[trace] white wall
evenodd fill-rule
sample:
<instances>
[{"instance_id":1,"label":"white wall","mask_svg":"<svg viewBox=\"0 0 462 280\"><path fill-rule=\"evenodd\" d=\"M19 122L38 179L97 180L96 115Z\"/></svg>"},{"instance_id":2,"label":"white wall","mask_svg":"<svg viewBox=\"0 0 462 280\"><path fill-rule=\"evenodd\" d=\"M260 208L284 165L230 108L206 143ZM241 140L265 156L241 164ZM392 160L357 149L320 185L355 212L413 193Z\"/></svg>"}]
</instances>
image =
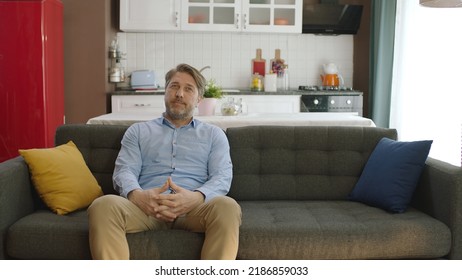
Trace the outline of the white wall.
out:
<instances>
[{"instance_id":1,"label":"white wall","mask_svg":"<svg viewBox=\"0 0 462 280\"><path fill-rule=\"evenodd\" d=\"M205 66L211 66L211 69L204 70L203 74L207 79L214 78L223 88L248 88L250 84L251 70L251 61L255 56L257 48L262 48L263 58L267 59L267 72L269 68L269 60L274 57L274 52L277 48L281 49L281 56L289 66L290 88L296 88L300 85L319 85L322 64L332 62L337 64L345 81L345 86L351 87L353 75L353 35L327 36L318 36L310 34L250 34L191 32L165 33L126 33L122 32L117 35L122 53L126 51L126 60L122 61L127 73L137 70L149 69L155 71L159 85L164 87L164 77L165 73L179 63L187 63L199 69Z\"/></svg>"}]
</instances>

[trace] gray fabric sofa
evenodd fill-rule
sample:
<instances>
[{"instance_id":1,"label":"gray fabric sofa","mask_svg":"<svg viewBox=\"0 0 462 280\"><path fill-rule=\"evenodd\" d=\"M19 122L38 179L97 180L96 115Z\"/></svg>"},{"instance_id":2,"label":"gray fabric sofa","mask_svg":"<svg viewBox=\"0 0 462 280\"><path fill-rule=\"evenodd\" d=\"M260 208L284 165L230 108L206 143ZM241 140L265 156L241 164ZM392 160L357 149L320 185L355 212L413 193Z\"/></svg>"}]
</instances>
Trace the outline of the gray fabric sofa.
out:
<instances>
[{"instance_id":1,"label":"gray fabric sofa","mask_svg":"<svg viewBox=\"0 0 462 280\"><path fill-rule=\"evenodd\" d=\"M229 195L237 200L243 212L238 259L401 259L434 258L462 259L462 169L434 159L428 159L413 199L412 206L403 214L394 214L357 202L349 201L347 197L354 187L371 152L382 137L397 139L397 132L392 129L361 127L282 127L260 126L227 129L227 135L230 142L234 176ZM62 216L54 214L45 207L38 197L30 180L29 169L21 156L0 164L0 258L15 259L89 259L87 214L84 209ZM79 125L65 125L57 129L56 144L63 144L71 140L78 146L87 164L106 194L114 192L111 179L115 159L120 148L120 141L126 128L121 126ZM142 232L127 235L132 259L199 259L204 234L175 230Z\"/></svg>"}]
</instances>

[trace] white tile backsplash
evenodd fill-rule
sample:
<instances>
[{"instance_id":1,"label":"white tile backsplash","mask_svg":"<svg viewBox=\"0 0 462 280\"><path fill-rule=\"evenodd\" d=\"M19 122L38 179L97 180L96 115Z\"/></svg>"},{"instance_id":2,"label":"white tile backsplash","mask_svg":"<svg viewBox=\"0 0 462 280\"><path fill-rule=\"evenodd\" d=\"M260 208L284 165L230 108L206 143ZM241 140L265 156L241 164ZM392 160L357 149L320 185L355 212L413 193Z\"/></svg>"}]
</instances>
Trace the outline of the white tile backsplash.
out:
<instances>
[{"instance_id":1,"label":"white tile backsplash","mask_svg":"<svg viewBox=\"0 0 462 280\"><path fill-rule=\"evenodd\" d=\"M310 34L256 34L244 33L240 34L232 33L185 32L171 33L129 33L121 32L117 34L120 46L122 52L126 53L126 59L121 62L128 74L135 70L141 70L145 69L154 70L157 82L162 88L164 84L164 76L166 72L180 63L187 63L199 69L205 66L211 66L202 73L208 79L212 78L225 88L249 88L251 74L251 61L255 56L257 47L262 49L262 55L267 61L267 72L269 68L269 62L274 56L275 49L281 49L281 56L289 66L290 88L296 88L300 85L319 85L323 63L333 62L337 64L344 79L346 86L352 87L353 71L353 35L327 36L318 36Z\"/></svg>"}]
</instances>

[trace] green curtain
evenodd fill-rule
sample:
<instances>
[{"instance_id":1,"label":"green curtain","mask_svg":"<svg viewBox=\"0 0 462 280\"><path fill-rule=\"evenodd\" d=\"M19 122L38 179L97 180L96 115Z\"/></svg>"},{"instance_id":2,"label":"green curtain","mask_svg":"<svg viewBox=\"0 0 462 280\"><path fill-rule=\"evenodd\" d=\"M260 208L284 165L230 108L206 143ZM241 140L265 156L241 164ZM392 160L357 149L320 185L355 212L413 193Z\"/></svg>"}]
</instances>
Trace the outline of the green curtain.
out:
<instances>
[{"instance_id":1,"label":"green curtain","mask_svg":"<svg viewBox=\"0 0 462 280\"><path fill-rule=\"evenodd\" d=\"M371 79L369 93L369 102L370 114L372 119L378 127L389 127L391 97L393 66L394 38L395 32L396 5L398 0L372 0L371 25L370 75Z\"/></svg>"}]
</instances>

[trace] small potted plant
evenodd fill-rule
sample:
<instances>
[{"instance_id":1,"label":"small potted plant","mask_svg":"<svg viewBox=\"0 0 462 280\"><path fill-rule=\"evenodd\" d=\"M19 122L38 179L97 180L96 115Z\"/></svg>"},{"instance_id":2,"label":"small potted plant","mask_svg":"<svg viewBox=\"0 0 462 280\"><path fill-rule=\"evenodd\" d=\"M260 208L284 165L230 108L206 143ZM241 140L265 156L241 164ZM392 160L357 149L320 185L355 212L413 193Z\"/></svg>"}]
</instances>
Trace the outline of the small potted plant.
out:
<instances>
[{"instance_id":1,"label":"small potted plant","mask_svg":"<svg viewBox=\"0 0 462 280\"><path fill-rule=\"evenodd\" d=\"M218 98L216 99L222 98L223 94L223 92L221 86L217 85L215 80L214 79L210 79L205 87L204 98Z\"/></svg>"},{"instance_id":2,"label":"small potted plant","mask_svg":"<svg viewBox=\"0 0 462 280\"><path fill-rule=\"evenodd\" d=\"M203 98L198 105L199 115L213 115L215 114L215 110L217 99L219 99L223 97L223 92L221 86L217 85L216 81L214 79L210 79L206 85Z\"/></svg>"}]
</instances>

